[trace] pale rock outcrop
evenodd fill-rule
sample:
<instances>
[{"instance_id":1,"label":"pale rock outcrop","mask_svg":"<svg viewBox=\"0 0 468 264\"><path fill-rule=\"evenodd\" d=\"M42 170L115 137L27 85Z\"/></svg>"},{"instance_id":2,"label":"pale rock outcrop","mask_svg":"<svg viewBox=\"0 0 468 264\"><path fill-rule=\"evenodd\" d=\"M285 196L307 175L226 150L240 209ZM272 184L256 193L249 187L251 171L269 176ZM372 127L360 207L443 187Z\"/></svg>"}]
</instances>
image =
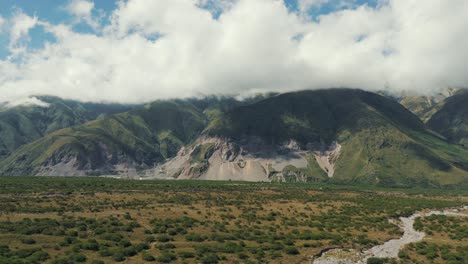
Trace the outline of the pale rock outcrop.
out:
<instances>
[{"instance_id":1,"label":"pale rock outcrop","mask_svg":"<svg viewBox=\"0 0 468 264\"><path fill-rule=\"evenodd\" d=\"M331 177L333 176L335 163L339 156L342 147L337 143L327 146L316 144L308 144L303 150L296 141L291 140L280 145L269 145L259 138L253 137L246 138L235 142L225 138L202 136L190 147L184 147L178 152L177 156L160 165L146 172L144 177L155 178L217 180L256 181L254 182L286 181L286 177L295 177L297 181L306 181L305 176L299 172L291 171L284 168L305 169L310 161L309 157L313 155L321 168ZM205 146L209 150L204 160L198 160L193 156L198 155L199 148Z\"/></svg>"}]
</instances>

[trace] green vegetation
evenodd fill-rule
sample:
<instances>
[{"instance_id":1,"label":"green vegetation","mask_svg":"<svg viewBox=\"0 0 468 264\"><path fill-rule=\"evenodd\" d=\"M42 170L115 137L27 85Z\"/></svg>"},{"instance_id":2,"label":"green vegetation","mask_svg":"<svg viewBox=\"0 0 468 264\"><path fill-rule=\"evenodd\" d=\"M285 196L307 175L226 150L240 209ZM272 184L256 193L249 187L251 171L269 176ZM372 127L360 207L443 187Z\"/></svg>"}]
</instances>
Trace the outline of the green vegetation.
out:
<instances>
[{"instance_id":1,"label":"green vegetation","mask_svg":"<svg viewBox=\"0 0 468 264\"><path fill-rule=\"evenodd\" d=\"M403 263L445 263L458 264L465 263L468 258L468 246L466 246L468 242L468 217L462 217L439 215L433 215L416 219L413 227L417 230L425 232L426 236L422 242L414 243L410 244L400 251L399 256L403 261Z\"/></svg>"},{"instance_id":2,"label":"green vegetation","mask_svg":"<svg viewBox=\"0 0 468 264\"><path fill-rule=\"evenodd\" d=\"M468 148L468 107L466 103L468 100L468 90L462 90L452 96L446 99L442 108L436 113L432 117L427 123L428 127L446 137L449 141L463 146Z\"/></svg>"},{"instance_id":3,"label":"green vegetation","mask_svg":"<svg viewBox=\"0 0 468 264\"><path fill-rule=\"evenodd\" d=\"M40 138L57 130L78 125L104 116L126 111L132 108L127 105L84 103L68 100L64 100L56 97L46 96L41 96L37 98L47 104L47 107L33 106L19 106L0 110L0 158L7 156L22 145L30 143Z\"/></svg>"},{"instance_id":4,"label":"green vegetation","mask_svg":"<svg viewBox=\"0 0 468 264\"><path fill-rule=\"evenodd\" d=\"M204 128L205 120L203 114L191 104L180 102L156 102L140 108L136 108L132 111L89 122L82 126L60 130L50 134L30 144L22 146L14 153L0 162L0 171L5 175L35 175L42 166L53 166L61 162L67 162L76 158L75 169L89 171L90 174L111 174L116 173L105 169L117 164L133 162L143 168L153 166L155 162L162 162L165 158L174 156L182 145L187 143L195 137Z\"/></svg>"},{"instance_id":5,"label":"green vegetation","mask_svg":"<svg viewBox=\"0 0 468 264\"><path fill-rule=\"evenodd\" d=\"M305 149L308 143L313 142L319 145L328 145L335 141L342 145L342 152L338 160L332 182L349 184L366 183L389 187L408 187L412 186L439 187L447 186L468 188L468 168L463 164L468 164L468 150L449 144L425 129L424 125L416 116L394 101L375 94L358 90L342 89L333 90L305 91L280 95L250 105L239 107L227 112L212 125L208 131L209 135L220 135L241 141L246 137L259 137L266 142L281 143L294 139ZM328 179L312 168L303 172L306 179L327 181ZM313 160L309 163L314 164Z\"/></svg>"},{"instance_id":6,"label":"green vegetation","mask_svg":"<svg viewBox=\"0 0 468 264\"><path fill-rule=\"evenodd\" d=\"M330 89L328 90L306 91L254 98L241 102L231 98L208 98L202 99L157 101L141 106L137 106L126 112L108 115L123 107L99 105L82 105L75 102L67 102L73 117L77 112L76 122L63 122L50 128L45 123L40 125L44 130L31 138L6 149L15 151L0 160L0 174L11 176L41 175L78 176L118 175L132 177L164 174L165 170L161 168L161 174L149 170L175 156L183 146L194 151L190 153L187 170L172 169L170 177L177 177L184 171L184 177L198 178L208 171L210 159L216 149L214 143L195 145L196 140L211 136L223 138L236 147L242 146L244 152L254 155L263 154L248 150L249 142L273 149L292 140L298 142L300 149L307 152L308 167L298 168L291 164L278 171L268 168L270 181L303 182L320 182L338 184L369 184L384 187L405 188L419 186L427 188L468 189L468 149L458 145L449 143L441 136L428 130L420 119L395 101L373 93L350 89ZM334 160L334 178L329 178L314 158L313 153L326 149L335 142L341 145L341 150ZM445 120L443 112L451 113L462 107L458 103L465 94L461 92L449 99L442 109L427 124L437 124L436 119ZM0 112L0 134L17 135L22 134L1 128L3 114L9 123L23 120L20 109ZM57 102L48 108L32 107L32 113L43 111L63 116ZM453 123L462 124L466 113L461 109ZM96 117L97 113L105 113L100 118L78 125L82 122ZM444 131L431 126L440 133L446 135ZM84 108L83 113L74 110ZM2 144L12 141L5 139Z\"/></svg>"},{"instance_id":7,"label":"green vegetation","mask_svg":"<svg viewBox=\"0 0 468 264\"><path fill-rule=\"evenodd\" d=\"M444 101L438 101L435 97L431 96L406 96L397 101L401 104L416 115L425 123L444 105Z\"/></svg>"},{"instance_id":8,"label":"green vegetation","mask_svg":"<svg viewBox=\"0 0 468 264\"><path fill-rule=\"evenodd\" d=\"M387 191L373 187L365 188L316 184L290 184L190 181L135 181L98 178L4 177L0 183L0 263L103 263L123 262L128 263L154 262L159 263L245 263L294 263L305 261L325 249L337 247L363 250L401 235L401 230L387 219L410 215L416 211L460 206L466 203L466 191L448 191L442 196L440 190L397 190ZM457 218L430 217L421 221L423 230L439 230L460 245L451 244L448 253L443 256L450 260L462 253L462 244L466 239L466 224ZM400 253L403 260L417 260L419 252L406 250ZM442 249L425 249L437 251L437 256L442 257ZM433 254L428 251L423 257Z\"/></svg>"}]
</instances>

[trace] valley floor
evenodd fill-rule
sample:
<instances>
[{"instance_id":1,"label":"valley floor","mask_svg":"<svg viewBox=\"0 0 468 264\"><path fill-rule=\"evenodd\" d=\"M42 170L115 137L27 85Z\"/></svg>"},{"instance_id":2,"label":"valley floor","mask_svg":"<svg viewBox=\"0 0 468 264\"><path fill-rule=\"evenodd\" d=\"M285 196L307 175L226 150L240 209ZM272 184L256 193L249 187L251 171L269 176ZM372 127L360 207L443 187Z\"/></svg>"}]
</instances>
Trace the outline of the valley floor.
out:
<instances>
[{"instance_id":1,"label":"valley floor","mask_svg":"<svg viewBox=\"0 0 468 264\"><path fill-rule=\"evenodd\" d=\"M97 178L58 178L38 177L12 178L0 178L0 263L143 263L147 262L172 263L311 263L314 258L331 249L340 249L343 254L361 252L402 236L403 232L398 225L399 220L418 212L460 207L468 204L468 193L461 191L447 192L436 190L385 190L354 187L314 185L194 181L137 181ZM374 263L464 263L468 257L468 218L455 215L424 215L424 217L413 217L415 230L426 234L423 240L408 244L398 252L398 259L368 259Z\"/></svg>"}]
</instances>

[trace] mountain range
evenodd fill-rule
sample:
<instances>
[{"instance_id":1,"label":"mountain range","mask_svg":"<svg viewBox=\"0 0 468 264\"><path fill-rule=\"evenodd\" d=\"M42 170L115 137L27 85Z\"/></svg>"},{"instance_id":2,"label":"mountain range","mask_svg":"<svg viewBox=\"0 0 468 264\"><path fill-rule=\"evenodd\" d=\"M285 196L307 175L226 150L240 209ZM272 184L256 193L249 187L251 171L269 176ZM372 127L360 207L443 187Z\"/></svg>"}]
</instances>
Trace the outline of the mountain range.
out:
<instances>
[{"instance_id":1,"label":"mountain range","mask_svg":"<svg viewBox=\"0 0 468 264\"><path fill-rule=\"evenodd\" d=\"M141 179L183 179L234 180L276 182L328 182L342 184L369 184L388 187L425 187L468 188L468 106L462 102L468 102L468 92L464 90L452 90L449 94L433 96L387 96L355 89L326 89L278 94L270 94L239 100L229 97L212 97L182 100L161 100L141 105L127 105L84 103L52 97L37 97L48 105L6 107L0 110L0 175L11 176L40 175L67 176L106 176Z\"/></svg>"}]
</instances>

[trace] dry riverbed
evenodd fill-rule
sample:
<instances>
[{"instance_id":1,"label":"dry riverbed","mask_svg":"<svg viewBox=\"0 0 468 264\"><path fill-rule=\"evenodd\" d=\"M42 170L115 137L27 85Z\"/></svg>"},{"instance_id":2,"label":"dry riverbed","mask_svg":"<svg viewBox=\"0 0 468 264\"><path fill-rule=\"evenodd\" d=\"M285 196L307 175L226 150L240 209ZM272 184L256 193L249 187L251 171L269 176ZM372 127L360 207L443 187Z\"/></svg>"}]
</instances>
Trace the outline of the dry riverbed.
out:
<instances>
[{"instance_id":1,"label":"dry riverbed","mask_svg":"<svg viewBox=\"0 0 468 264\"><path fill-rule=\"evenodd\" d=\"M464 206L463 208L454 209L450 209L442 211L418 212L408 217L400 217L400 228L405 232L401 238L390 240L383 244L371 248L363 252L356 252L355 250L339 249L334 249L327 252L312 262L314 264L364 264L370 257L383 258L398 258L398 253L405 245L423 240L425 233L415 230L413 226L416 218L421 217L425 217L433 215L441 215L467 217L468 214L461 212L468 210L468 206Z\"/></svg>"}]
</instances>

